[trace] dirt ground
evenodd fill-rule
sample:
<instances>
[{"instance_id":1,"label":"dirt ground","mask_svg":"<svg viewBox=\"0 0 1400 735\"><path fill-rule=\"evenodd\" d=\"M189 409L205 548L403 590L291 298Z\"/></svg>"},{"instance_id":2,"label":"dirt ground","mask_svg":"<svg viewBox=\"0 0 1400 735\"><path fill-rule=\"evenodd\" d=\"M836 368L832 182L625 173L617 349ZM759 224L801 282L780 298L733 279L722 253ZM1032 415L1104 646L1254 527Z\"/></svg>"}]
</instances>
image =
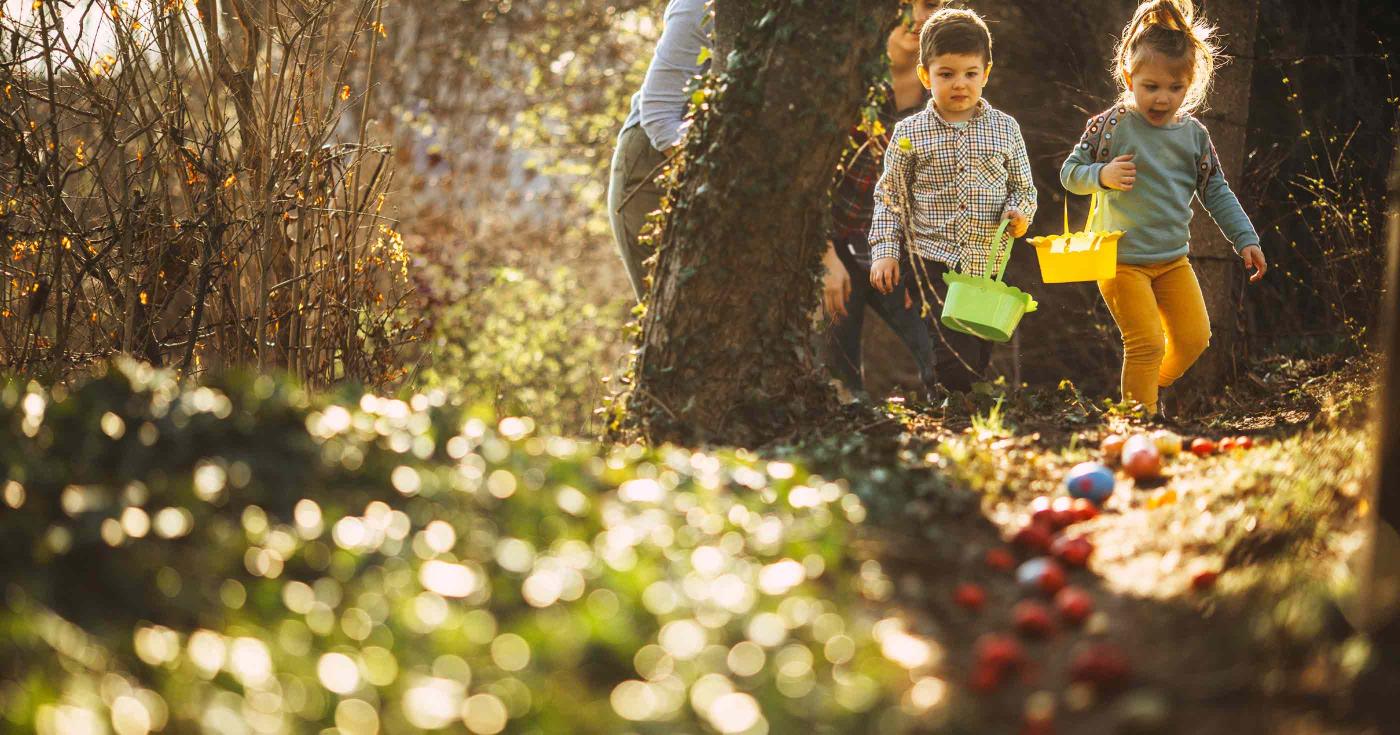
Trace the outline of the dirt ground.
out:
<instances>
[{"instance_id":1,"label":"dirt ground","mask_svg":"<svg viewBox=\"0 0 1400 735\"><path fill-rule=\"evenodd\" d=\"M872 414L851 408L866 437L854 462L887 466L847 478L873 508L858 554L877 563L894 583L880 606L890 606L942 653L937 675L946 681L949 694L925 717L929 732L1024 733L1355 734L1384 732L1368 712L1369 648L1347 623L1347 565L1362 541L1361 526L1369 507L1363 496L1372 448L1368 412L1374 372L1368 357L1271 360L1255 364L1243 384L1165 427L1086 398L1066 383L1057 391L1022 391L995 402L990 395L938 407L891 401ZM1037 498L1066 496L1063 477L1078 462L1102 460L1102 438L1165 429L1185 439L1249 436L1251 448L1198 456L1188 451L1166 458L1160 478L1135 482L1118 467L1115 491L1095 518L1074 523L1058 533L1086 538L1094 548L1084 568L1065 565L1069 584L1088 594L1094 610L1081 624L1066 623L1049 596L1018 586L1014 570L988 564L988 551L1009 551L1014 565L1043 554L1020 547L1011 540L1030 520ZM1024 651L1024 665L998 668L982 662L980 639L989 634L1015 639ZM1013 609L1025 599L1045 604L1053 630L1039 639L1017 634ZM955 600L961 584L978 586L986 601L975 610Z\"/></svg>"}]
</instances>

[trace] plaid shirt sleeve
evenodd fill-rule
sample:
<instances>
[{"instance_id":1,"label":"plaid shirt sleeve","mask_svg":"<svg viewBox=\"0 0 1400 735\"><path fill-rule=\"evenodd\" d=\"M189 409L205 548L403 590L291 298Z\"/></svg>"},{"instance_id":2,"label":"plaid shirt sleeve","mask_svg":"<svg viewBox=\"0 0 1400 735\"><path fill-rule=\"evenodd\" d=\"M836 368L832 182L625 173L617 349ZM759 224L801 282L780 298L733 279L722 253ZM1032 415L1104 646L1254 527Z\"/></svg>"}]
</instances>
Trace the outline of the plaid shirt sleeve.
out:
<instances>
[{"instance_id":1,"label":"plaid shirt sleeve","mask_svg":"<svg viewBox=\"0 0 1400 735\"><path fill-rule=\"evenodd\" d=\"M907 236L905 224L908 220L908 193L914 170L914 150L905 134L906 126L902 123L896 125L884 155L884 170L875 188L875 206L870 234L871 256L872 262L884 258L899 258L902 244Z\"/></svg>"},{"instance_id":2,"label":"plaid shirt sleeve","mask_svg":"<svg viewBox=\"0 0 1400 735\"><path fill-rule=\"evenodd\" d=\"M1031 168L1026 147L1018 125L1014 120L1010 120L1011 136L1011 147L1008 165L1008 196L1006 208L1019 210L1029 222L1033 221L1037 210L1037 191L1034 185Z\"/></svg>"}]
</instances>

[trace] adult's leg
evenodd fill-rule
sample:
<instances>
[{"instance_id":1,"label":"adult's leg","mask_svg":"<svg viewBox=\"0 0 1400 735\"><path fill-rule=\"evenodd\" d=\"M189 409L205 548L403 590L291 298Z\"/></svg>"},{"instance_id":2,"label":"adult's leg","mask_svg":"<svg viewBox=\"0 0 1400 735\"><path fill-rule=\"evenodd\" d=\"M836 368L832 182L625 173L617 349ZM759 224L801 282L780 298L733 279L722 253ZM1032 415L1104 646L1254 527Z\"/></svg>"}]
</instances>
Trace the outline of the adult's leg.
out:
<instances>
[{"instance_id":1,"label":"adult's leg","mask_svg":"<svg viewBox=\"0 0 1400 735\"><path fill-rule=\"evenodd\" d=\"M932 344L936 374L939 383L951 391L969 391L974 383L982 379L991 357L991 344L983 339L944 327L940 318L947 291L943 275L950 267L936 261L916 258L913 262L913 281L927 310L923 316Z\"/></svg>"},{"instance_id":2,"label":"adult's leg","mask_svg":"<svg viewBox=\"0 0 1400 735\"><path fill-rule=\"evenodd\" d=\"M639 246L638 239L648 214L658 208L662 191L653 180L657 167L665 157L654 149L641 126L635 125L620 133L611 166L608 196L608 213L615 241L637 299L641 301L646 291L645 282L646 270L643 264L651 252Z\"/></svg>"},{"instance_id":3,"label":"adult's leg","mask_svg":"<svg viewBox=\"0 0 1400 735\"><path fill-rule=\"evenodd\" d=\"M869 272L861 268L845 250L845 244L838 241L835 245L838 256L850 277L851 287L846 306L847 315L834 322L828 321L826 331L830 370L853 393L863 392L862 328L866 304L876 292L869 282Z\"/></svg>"},{"instance_id":4,"label":"adult's leg","mask_svg":"<svg viewBox=\"0 0 1400 735\"><path fill-rule=\"evenodd\" d=\"M905 345L916 362L924 390L932 390L936 383L935 358L933 344L929 329L921 316L920 300L914 297L910 306L906 306L906 295L913 297L917 287L912 283L914 276L908 272L902 273L900 285L890 295L883 294L868 286L868 271L866 278L871 306L875 311Z\"/></svg>"},{"instance_id":5,"label":"adult's leg","mask_svg":"<svg viewBox=\"0 0 1400 735\"><path fill-rule=\"evenodd\" d=\"M1151 414L1157 411L1159 376L1166 350L1162 321L1152 283L1155 272L1154 267L1119 264L1115 278L1098 282L1100 291L1122 335L1124 353L1121 382L1122 399L1141 402Z\"/></svg>"},{"instance_id":6,"label":"adult's leg","mask_svg":"<svg viewBox=\"0 0 1400 735\"><path fill-rule=\"evenodd\" d=\"M1196 274L1187 258L1183 257L1178 261L1173 261L1154 279L1152 285L1165 335L1165 354L1159 370L1158 386L1169 387L1193 365L1209 345L1211 334L1209 318L1203 296Z\"/></svg>"}]
</instances>

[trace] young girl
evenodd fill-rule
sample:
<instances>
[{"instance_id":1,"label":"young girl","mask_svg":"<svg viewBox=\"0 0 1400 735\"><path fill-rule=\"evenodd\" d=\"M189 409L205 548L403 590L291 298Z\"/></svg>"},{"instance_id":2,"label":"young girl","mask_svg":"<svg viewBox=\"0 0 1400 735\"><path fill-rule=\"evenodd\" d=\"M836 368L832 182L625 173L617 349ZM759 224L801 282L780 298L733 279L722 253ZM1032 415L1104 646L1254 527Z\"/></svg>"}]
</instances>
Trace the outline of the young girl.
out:
<instances>
[{"instance_id":1,"label":"young girl","mask_svg":"<svg viewBox=\"0 0 1400 735\"><path fill-rule=\"evenodd\" d=\"M1192 198L1199 198L1257 281L1268 268L1255 231L1225 179L1207 129L1191 113L1202 104L1214 70L1217 50L1212 40L1213 28L1195 19L1190 0L1150 0L1139 5L1116 50L1115 66L1123 94L1116 106L1089 120L1083 137L1061 168L1061 182L1068 191L1082 195L1100 193L1102 218L1094 229L1125 232L1119 242L1116 278L1098 282L1100 291L1122 334L1124 352L1121 385L1123 399L1142 403L1150 413L1158 413L1159 390L1175 383L1209 345L1210 327L1201 289L1187 256Z\"/></svg>"}]
</instances>

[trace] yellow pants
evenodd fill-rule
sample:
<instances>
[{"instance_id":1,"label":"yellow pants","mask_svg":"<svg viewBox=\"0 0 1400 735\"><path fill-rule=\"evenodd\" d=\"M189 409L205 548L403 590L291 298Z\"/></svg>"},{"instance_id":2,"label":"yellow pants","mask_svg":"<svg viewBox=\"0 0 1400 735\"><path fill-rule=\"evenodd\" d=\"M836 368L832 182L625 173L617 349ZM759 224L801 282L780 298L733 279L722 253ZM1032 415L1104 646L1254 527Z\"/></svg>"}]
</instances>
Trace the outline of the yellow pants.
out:
<instances>
[{"instance_id":1,"label":"yellow pants","mask_svg":"<svg viewBox=\"0 0 1400 735\"><path fill-rule=\"evenodd\" d=\"M1121 385L1123 399L1142 403L1151 412L1157 412L1159 387L1169 387L1192 366L1208 346L1211 335L1209 320L1199 282L1187 258L1183 257L1169 262L1152 265L1118 264L1116 278L1098 282L1100 291L1122 334L1124 352Z\"/></svg>"}]
</instances>

